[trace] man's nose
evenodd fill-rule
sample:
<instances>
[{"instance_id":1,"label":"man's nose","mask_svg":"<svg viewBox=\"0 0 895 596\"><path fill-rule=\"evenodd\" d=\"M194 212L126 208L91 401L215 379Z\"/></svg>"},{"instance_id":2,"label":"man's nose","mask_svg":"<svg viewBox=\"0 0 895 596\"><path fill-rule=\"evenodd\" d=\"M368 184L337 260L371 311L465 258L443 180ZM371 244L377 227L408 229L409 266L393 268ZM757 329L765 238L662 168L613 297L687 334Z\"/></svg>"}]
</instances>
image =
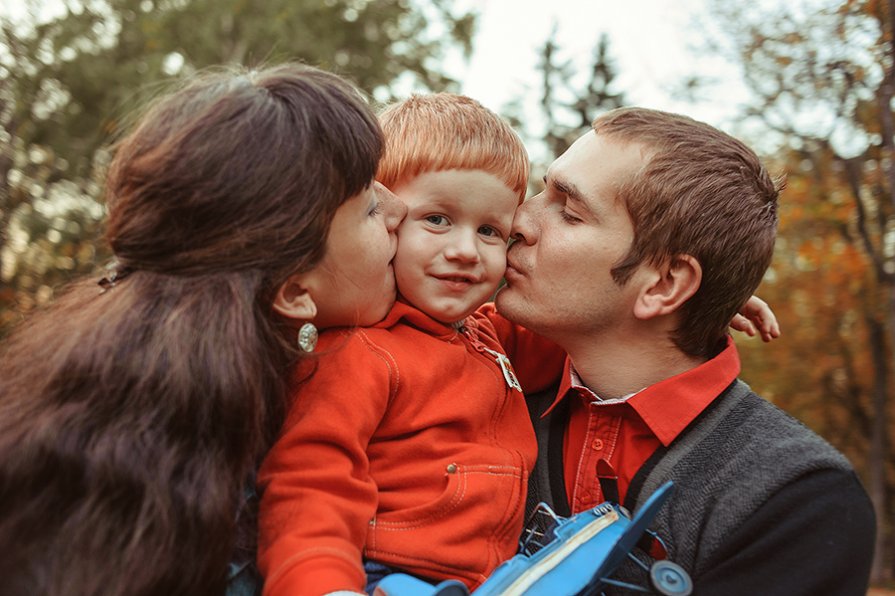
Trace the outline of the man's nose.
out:
<instances>
[{"instance_id":1,"label":"man's nose","mask_svg":"<svg viewBox=\"0 0 895 596\"><path fill-rule=\"evenodd\" d=\"M542 192L524 201L517 209L515 213L511 229L511 236L514 240L522 242L526 244L532 244L536 238L537 224L537 220L535 214L543 199L544 193Z\"/></svg>"}]
</instances>

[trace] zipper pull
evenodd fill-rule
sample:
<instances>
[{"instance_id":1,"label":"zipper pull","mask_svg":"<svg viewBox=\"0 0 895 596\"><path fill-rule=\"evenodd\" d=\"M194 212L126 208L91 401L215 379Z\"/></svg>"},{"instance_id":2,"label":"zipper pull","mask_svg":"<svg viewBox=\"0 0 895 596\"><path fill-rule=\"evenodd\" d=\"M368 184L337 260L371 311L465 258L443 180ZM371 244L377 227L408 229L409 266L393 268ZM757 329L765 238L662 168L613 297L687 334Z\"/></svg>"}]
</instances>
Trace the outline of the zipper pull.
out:
<instances>
[{"instance_id":1,"label":"zipper pull","mask_svg":"<svg viewBox=\"0 0 895 596\"><path fill-rule=\"evenodd\" d=\"M506 355L487 348L482 348L487 352L493 356L500 367L508 387L513 388L521 392L523 391L514 372L510 360Z\"/></svg>"}]
</instances>

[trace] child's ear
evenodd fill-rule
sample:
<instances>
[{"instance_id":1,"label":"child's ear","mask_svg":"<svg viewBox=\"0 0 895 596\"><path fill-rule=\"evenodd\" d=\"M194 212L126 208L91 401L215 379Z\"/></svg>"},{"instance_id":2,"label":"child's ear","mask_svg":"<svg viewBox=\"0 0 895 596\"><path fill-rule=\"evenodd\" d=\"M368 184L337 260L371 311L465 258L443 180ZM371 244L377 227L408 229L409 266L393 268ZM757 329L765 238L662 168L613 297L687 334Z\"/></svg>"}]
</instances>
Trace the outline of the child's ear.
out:
<instances>
[{"instance_id":1,"label":"child's ear","mask_svg":"<svg viewBox=\"0 0 895 596\"><path fill-rule=\"evenodd\" d=\"M650 319L654 317L667 315L676 312L683 304L695 294L700 287L702 275L701 264L693 257L686 254L676 255L656 267L649 267L649 275L645 284L637 298L634 308L634 315L639 319Z\"/></svg>"},{"instance_id":2,"label":"child's ear","mask_svg":"<svg viewBox=\"0 0 895 596\"><path fill-rule=\"evenodd\" d=\"M278 288L273 301L273 307L276 312L285 317L296 320L305 321L312 321L317 316L317 307L305 286L303 274L293 274Z\"/></svg>"}]
</instances>

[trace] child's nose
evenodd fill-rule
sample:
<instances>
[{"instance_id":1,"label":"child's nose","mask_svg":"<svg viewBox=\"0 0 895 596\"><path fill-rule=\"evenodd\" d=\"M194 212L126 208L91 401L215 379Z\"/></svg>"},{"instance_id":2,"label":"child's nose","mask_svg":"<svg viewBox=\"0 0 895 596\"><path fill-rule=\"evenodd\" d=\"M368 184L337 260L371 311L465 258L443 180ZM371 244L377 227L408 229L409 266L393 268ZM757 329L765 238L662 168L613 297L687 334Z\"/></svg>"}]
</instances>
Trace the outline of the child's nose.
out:
<instances>
[{"instance_id":1,"label":"child's nose","mask_svg":"<svg viewBox=\"0 0 895 596\"><path fill-rule=\"evenodd\" d=\"M479 261L479 254L475 234L462 230L457 230L455 233L451 234L452 238L445 250L445 256L450 260L474 263Z\"/></svg>"}]
</instances>

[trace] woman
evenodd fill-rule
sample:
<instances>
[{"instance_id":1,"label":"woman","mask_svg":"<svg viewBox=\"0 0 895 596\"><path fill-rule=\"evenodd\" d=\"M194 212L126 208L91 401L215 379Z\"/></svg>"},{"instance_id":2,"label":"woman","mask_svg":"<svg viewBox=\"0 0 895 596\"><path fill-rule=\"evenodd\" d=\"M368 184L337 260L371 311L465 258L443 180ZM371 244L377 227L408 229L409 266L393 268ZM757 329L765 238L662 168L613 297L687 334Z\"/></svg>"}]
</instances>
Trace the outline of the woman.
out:
<instances>
[{"instance_id":1,"label":"woman","mask_svg":"<svg viewBox=\"0 0 895 596\"><path fill-rule=\"evenodd\" d=\"M309 320L321 326L371 324L386 314L396 295L390 263L395 251L394 231L405 209L373 179L383 145L376 119L354 89L334 75L296 64L255 72L206 74L156 103L118 147L107 178L108 220L106 236L118 263L98 287L94 279L75 283L46 311L22 325L5 344L0 365L0 576L4 594L221 594L238 534L242 491L279 425L290 376L301 350L314 348Z\"/></svg>"}]
</instances>

